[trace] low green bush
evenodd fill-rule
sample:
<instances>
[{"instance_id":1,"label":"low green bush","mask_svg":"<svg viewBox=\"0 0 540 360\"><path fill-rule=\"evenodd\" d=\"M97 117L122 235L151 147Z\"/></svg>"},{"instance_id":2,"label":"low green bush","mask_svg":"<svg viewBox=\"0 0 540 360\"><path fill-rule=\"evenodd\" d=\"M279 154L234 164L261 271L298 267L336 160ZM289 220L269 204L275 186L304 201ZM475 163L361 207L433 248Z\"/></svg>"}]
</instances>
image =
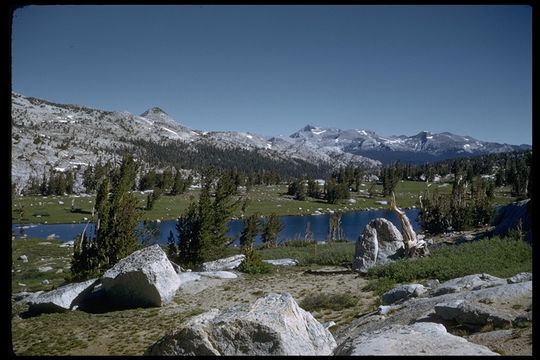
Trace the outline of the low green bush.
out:
<instances>
[{"instance_id":1,"label":"low green bush","mask_svg":"<svg viewBox=\"0 0 540 360\"><path fill-rule=\"evenodd\" d=\"M316 311L322 309L329 309L338 311L347 308L353 307L358 303L358 299L349 293L330 294L322 293L311 293L304 297L304 298L299 304L301 308L307 311Z\"/></svg>"},{"instance_id":2,"label":"low green bush","mask_svg":"<svg viewBox=\"0 0 540 360\"><path fill-rule=\"evenodd\" d=\"M272 265L262 261L261 255L255 250L251 248L247 248L244 252L245 258L238 268L238 271L250 274L265 274L270 273L274 270Z\"/></svg>"}]
</instances>

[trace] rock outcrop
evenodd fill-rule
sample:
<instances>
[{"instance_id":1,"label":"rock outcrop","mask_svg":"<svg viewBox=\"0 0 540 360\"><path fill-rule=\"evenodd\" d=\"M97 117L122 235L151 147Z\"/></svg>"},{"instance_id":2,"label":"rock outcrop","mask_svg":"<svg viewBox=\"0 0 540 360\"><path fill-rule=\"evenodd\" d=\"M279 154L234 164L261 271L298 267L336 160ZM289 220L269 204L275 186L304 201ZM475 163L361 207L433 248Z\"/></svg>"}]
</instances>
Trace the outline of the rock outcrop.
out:
<instances>
[{"instance_id":1,"label":"rock outcrop","mask_svg":"<svg viewBox=\"0 0 540 360\"><path fill-rule=\"evenodd\" d=\"M511 230L516 228L521 223L522 232L527 233L526 238L528 242L532 242L531 225L531 219L529 209L530 203L530 199L515 202L502 207L498 209L494 217L493 224L496 228L492 231L494 235L506 235Z\"/></svg>"},{"instance_id":2,"label":"rock outcrop","mask_svg":"<svg viewBox=\"0 0 540 360\"><path fill-rule=\"evenodd\" d=\"M249 305L238 305L222 311L214 309L193 318L171 334L165 336L147 350L145 355L329 355L337 345L331 333L309 313L300 308L291 295L287 293L281 294L273 293L261 298Z\"/></svg>"},{"instance_id":3,"label":"rock outcrop","mask_svg":"<svg viewBox=\"0 0 540 360\"><path fill-rule=\"evenodd\" d=\"M412 297L417 297L427 291L423 285L419 284L405 284L394 288L382 295L384 305L393 304L397 302L403 301Z\"/></svg>"},{"instance_id":4,"label":"rock outcrop","mask_svg":"<svg viewBox=\"0 0 540 360\"><path fill-rule=\"evenodd\" d=\"M408 326L424 323L437 323L451 331L455 327L463 328L465 326L469 331L476 332L484 328L504 329L513 326L526 326L532 322L532 281L526 281L527 277L521 273L509 279L523 281L510 284L508 279L502 279L486 274L474 274L444 282L434 289L452 289L452 291L427 291L390 306L380 306L378 310L356 319L349 325L338 330L334 335L339 345L336 354L380 355L384 353L370 345L388 338L397 339L396 331L409 332L419 331ZM417 349L421 355L479 354L477 348L463 345L463 349L468 349L466 353L455 352L449 347L441 353L438 349L424 344L425 336L409 336L403 340L403 354L413 354ZM447 337L441 332L434 332L442 340L432 339L433 344L445 342ZM388 340L390 349L383 354L392 354L391 346L398 346L399 340ZM400 292L404 285L400 285L388 293ZM412 343L417 341L418 347Z\"/></svg>"},{"instance_id":5,"label":"rock outcrop","mask_svg":"<svg viewBox=\"0 0 540 360\"><path fill-rule=\"evenodd\" d=\"M101 280L105 291L110 299L125 307L152 306L161 306L171 301L180 285L180 280L174 268L168 259L165 253L158 244L141 249L135 252L120 261L110 269L105 272Z\"/></svg>"},{"instance_id":6,"label":"rock outcrop","mask_svg":"<svg viewBox=\"0 0 540 360\"><path fill-rule=\"evenodd\" d=\"M28 296L24 301L28 303L30 313L41 313L62 312L71 310L80 304L91 291L93 287L98 283L97 279L92 279L83 282L68 284L51 291L45 292L40 292L35 295Z\"/></svg>"},{"instance_id":7,"label":"rock outcrop","mask_svg":"<svg viewBox=\"0 0 540 360\"><path fill-rule=\"evenodd\" d=\"M410 325L403 325L397 324L388 326L372 332L364 333L357 337L339 345L334 352L335 355L454 355L498 355L484 346L472 343L461 337L449 334L444 326L440 324L428 322L421 322Z\"/></svg>"},{"instance_id":8,"label":"rock outcrop","mask_svg":"<svg viewBox=\"0 0 540 360\"><path fill-rule=\"evenodd\" d=\"M356 242L355 250L355 254L352 265L354 270L364 273L370 268L376 265L383 264L389 261L402 257L404 254L404 246L402 234L399 231L391 222L383 218L378 218L373 220L365 227L363 232Z\"/></svg>"},{"instance_id":9,"label":"rock outcrop","mask_svg":"<svg viewBox=\"0 0 540 360\"><path fill-rule=\"evenodd\" d=\"M201 271L212 271L231 270L237 268L243 261L246 255L240 254L241 255L236 255L225 258L220 259L213 261L203 263L201 267Z\"/></svg>"},{"instance_id":10,"label":"rock outcrop","mask_svg":"<svg viewBox=\"0 0 540 360\"><path fill-rule=\"evenodd\" d=\"M434 308L435 312L435 315L444 320L452 320L473 330L477 330L483 326L489 324L499 328L506 328L512 326L512 320L517 316L511 312L489 306L489 305L478 302L472 302L459 299L460 300L455 300L436 304Z\"/></svg>"},{"instance_id":11,"label":"rock outcrop","mask_svg":"<svg viewBox=\"0 0 540 360\"><path fill-rule=\"evenodd\" d=\"M483 273L481 274L477 274L469 275L459 278L449 280L439 285L435 288L432 291L433 296L443 295L443 294L460 292L466 290L475 290L506 284L507 280L492 276L488 274Z\"/></svg>"}]
</instances>

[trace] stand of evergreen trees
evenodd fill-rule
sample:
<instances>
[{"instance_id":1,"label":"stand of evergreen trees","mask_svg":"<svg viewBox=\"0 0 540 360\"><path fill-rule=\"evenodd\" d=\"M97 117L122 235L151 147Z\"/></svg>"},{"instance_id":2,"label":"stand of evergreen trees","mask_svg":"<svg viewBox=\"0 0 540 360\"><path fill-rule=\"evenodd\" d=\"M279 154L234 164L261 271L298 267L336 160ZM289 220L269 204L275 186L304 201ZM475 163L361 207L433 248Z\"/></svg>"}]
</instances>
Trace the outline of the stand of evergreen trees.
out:
<instances>
[{"instance_id":1,"label":"stand of evergreen trees","mask_svg":"<svg viewBox=\"0 0 540 360\"><path fill-rule=\"evenodd\" d=\"M83 280L100 275L115 264L121 259L127 256L140 247L135 230L139 220L139 213L137 209L137 201L131 192L135 182L136 168L132 157L127 156L123 160L115 178L111 181L109 176L104 176L100 183L95 204L95 213L96 221L93 236L84 231L75 241L73 258L71 264L71 271L70 280Z\"/></svg>"},{"instance_id":2,"label":"stand of evergreen trees","mask_svg":"<svg viewBox=\"0 0 540 360\"><path fill-rule=\"evenodd\" d=\"M492 205L494 194L494 182L485 180L481 176L474 177L471 182L467 177L463 168L457 168L455 173L452 191L452 194L440 193L436 190L431 193L427 189L421 200L421 210L419 217L423 229L427 232L433 234L437 234L449 231L459 231L490 224L492 220L494 211Z\"/></svg>"},{"instance_id":3,"label":"stand of evergreen trees","mask_svg":"<svg viewBox=\"0 0 540 360\"><path fill-rule=\"evenodd\" d=\"M172 259L188 267L196 267L204 262L214 260L222 256L223 250L230 242L227 233L228 229L227 225L234 211L240 205L242 198L234 199L237 189L230 172L223 172L218 176L215 169L209 168L203 175L201 181L201 190L198 201L192 199L186 211L180 216L176 227L178 235L177 241L174 236L170 236L168 245L169 255Z\"/></svg>"}]
</instances>

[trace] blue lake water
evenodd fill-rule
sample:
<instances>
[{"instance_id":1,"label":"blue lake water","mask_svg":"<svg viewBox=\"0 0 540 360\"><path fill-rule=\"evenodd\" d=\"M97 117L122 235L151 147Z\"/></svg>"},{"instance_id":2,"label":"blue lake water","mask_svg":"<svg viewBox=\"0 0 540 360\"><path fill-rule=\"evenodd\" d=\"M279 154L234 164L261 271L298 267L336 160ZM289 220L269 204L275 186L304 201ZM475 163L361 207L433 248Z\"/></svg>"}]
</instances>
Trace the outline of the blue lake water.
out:
<instances>
[{"instance_id":1,"label":"blue lake water","mask_svg":"<svg viewBox=\"0 0 540 360\"><path fill-rule=\"evenodd\" d=\"M278 242L294 239L304 239L307 224L309 221L314 240L323 241L327 239L329 220L329 214L322 215L290 216L281 216L280 218L283 228L279 235ZM82 232L86 224L24 224L12 226L12 231L18 239L22 233L29 237L46 238L52 234L56 240L69 241ZM372 210L370 211L355 211L343 213L342 218L342 227L345 239L355 241L369 222L373 219L382 217L391 221L400 229L399 220L395 213L389 210ZM171 230L176 239L176 220L169 220L158 223L159 233L154 240L162 244L166 244ZM238 239L243 228L242 220L232 220L229 224L228 236L232 239ZM415 231L420 232L421 228L417 220L419 209L406 209L405 211ZM86 231L92 235L94 225L90 223ZM256 240L256 244L262 242L259 235ZM143 227L141 223L139 229Z\"/></svg>"}]
</instances>

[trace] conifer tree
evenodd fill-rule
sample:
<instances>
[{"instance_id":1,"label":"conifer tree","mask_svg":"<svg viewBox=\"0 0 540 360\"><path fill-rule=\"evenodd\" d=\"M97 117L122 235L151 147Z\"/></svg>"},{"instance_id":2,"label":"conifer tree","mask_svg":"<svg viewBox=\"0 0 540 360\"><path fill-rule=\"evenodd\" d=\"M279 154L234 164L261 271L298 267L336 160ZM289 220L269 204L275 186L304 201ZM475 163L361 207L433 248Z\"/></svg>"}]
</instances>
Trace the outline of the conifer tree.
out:
<instances>
[{"instance_id":1,"label":"conifer tree","mask_svg":"<svg viewBox=\"0 0 540 360\"><path fill-rule=\"evenodd\" d=\"M168 258L172 261L177 261L178 257L178 249L176 244L176 240L172 231L171 229L167 240L167 252Z\"/></svg>"},{"instance_id":2,"label":"conifer tree","mask_svg":"<svg viewBox=\"0 0 540 360\"><path fill-rule=\"evenodd\" d=\"M240 240L240 244L242 248L253 248L253 243L259 231L259 217L256 213L246 218L243 222L244 228L241 233Z\"/></svg>"},{"instance_id":3,"label":"conifer tree","mask_svg":"<svg viewBox=\"0 0 540 360\"><path fill-rule=\"evenodd\" d=\"M199 255L198 257L203 261L213 260L216 255L217 251L212 238L214 221L211 198L211 187L213 180L211 169L201 180L202 186L199 198L198 209L198 233L197 235L200 248Z\"/></svg>"},{"instance_id":4,"label":"conifer tree","mask_svg":"<svg viewBox=\"0 0 540 360\"><path fill-rule=\"evenodd\" d=\"M97 219L94 238L82 237L79 253L74 252L74 261L72 265L72 272L75 277L84 277L90 274L100 274L137 249L139 245L135 231L138 221L137 200L129 191L134 183L135 175L135 165L132 157L127 156L123 159L116 182L112 188L112 197L108 197L109 181L106 176L101 183L96 198L96 208Z\"/></svg>"},{"instance_id":5,"label":"conifer tree","mask_svg":"<svg viewBox=\"0 0 540 360\"><path fill-rule=\"evenodd\" d=\"M236 194L237 190L234 180L234 176L233 173L229 172L221 175L217 183L215 194L215 198L212 206L214 222L213 225L213 237L216 248L221 248L229 242L227 235L228 229L228 223L234 210L238 207L240 199L236 202L231 198Z\"/></svg>"},{"instance_id":6,"label":"conifer tree","mask_svg":"<svg viewBox=\"0 0 540 360\"><path fill-rule=\"evenodd\" d=\"M197 207L197 203L192 199L187 209L179 218L176 227L178 234L178 259L180 263L190 266L201 263L200 248L201 248L198 236L199 236L199 217Z\"/></svg>"},{"instance_id":7,"label":"conifer tree","mask_svg":"<svg viewBox=\"0 0 540 360\"><path fill-rule=\"evenodd\" d=\"M262 227L262 235L261 235L263 243L274 247L277 245L277 239L283 227L280 221L278 216L274 213L272 213Z\"/></svg>"}]
</instances>

